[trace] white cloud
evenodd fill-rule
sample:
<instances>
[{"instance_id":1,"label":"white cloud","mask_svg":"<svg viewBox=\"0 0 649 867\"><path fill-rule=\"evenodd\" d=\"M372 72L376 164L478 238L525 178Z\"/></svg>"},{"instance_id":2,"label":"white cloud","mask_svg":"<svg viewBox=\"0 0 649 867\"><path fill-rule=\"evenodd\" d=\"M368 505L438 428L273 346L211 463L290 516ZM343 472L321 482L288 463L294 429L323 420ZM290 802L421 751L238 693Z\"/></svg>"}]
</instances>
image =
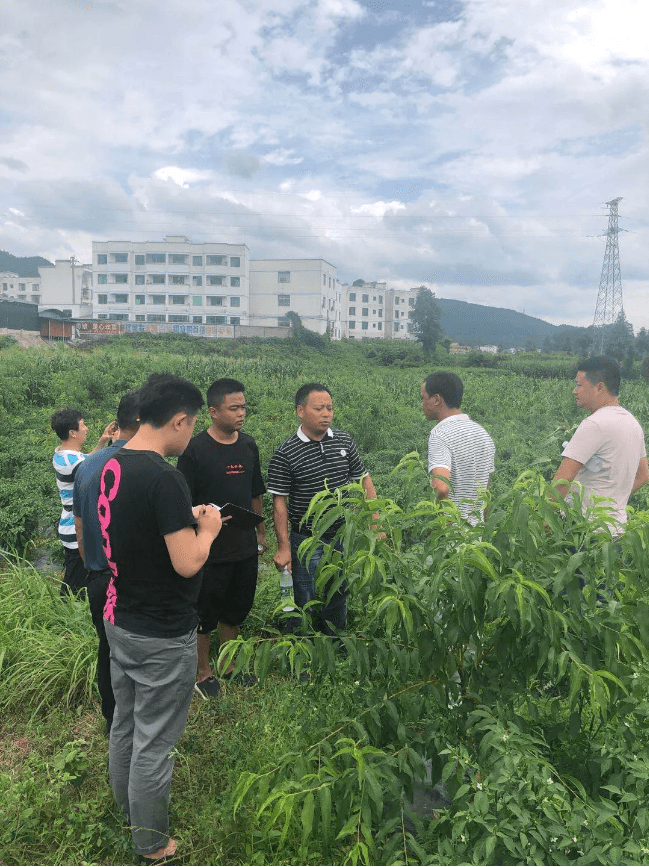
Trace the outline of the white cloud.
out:
<instances>
[{"instance_id":1,"label":"white cloud","mask_svg":"<svg viewBox=\"0 0 649 867\"><path fill-rule=\"evenodd\" d=\"M153 238L180 231L197 240L245 241L254 256L324 255L338 266L342 279L387 279L398 285L436 284L440 297L465 297L501 306L524 306L527 313L587 325L592 319L603 254L604 202L622 194L621 225L633 231L619 238L625 306L636 327L649 324L646 210L649 206L649 162L646 106L649 101L649 49L644 33L642 0L464 0L459 16L444 21L445 4L405 5L397 15L351 0L222 0L215 15L213 0L136 0L86 4L65 0L52 4L23 0L4 9L0 48L0 103L4 128L0 149L0 228L5 248L17 254L88 258L92 238Z\"/></svg>"}]
</instances>

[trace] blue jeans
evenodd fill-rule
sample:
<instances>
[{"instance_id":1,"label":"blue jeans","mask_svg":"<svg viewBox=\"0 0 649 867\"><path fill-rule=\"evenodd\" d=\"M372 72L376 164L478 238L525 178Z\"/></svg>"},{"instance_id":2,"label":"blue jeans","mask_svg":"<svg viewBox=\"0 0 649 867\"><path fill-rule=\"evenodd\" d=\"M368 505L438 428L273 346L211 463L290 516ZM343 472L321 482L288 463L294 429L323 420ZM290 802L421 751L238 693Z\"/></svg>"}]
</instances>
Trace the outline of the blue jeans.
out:
<instances>
[{"instance_id":1,"label":"blue jeans","mask_svg":"<svg viewBox=\"0 0 649 867\"><path fill-rule=\"evenodd\" d=\"M311 537L291 531L290 538L292 561L292 571L293 591L295 603L301 608L316 597L315 580L315 575L323 553L323 545L319 546L311 557L307 565L304 560L300 560L297 553L300 544L306 539ZM344 629L347 617L347 587L341 587L333 595L329 602L325 602L318 610L317 614L312 614L314 626L325 634L330 635L335 635L332 626L339 631ZM328 584L325 588L325 599L328 594ZM338 542L335 548L343 550Z\"/></svg>"}]
</instances>

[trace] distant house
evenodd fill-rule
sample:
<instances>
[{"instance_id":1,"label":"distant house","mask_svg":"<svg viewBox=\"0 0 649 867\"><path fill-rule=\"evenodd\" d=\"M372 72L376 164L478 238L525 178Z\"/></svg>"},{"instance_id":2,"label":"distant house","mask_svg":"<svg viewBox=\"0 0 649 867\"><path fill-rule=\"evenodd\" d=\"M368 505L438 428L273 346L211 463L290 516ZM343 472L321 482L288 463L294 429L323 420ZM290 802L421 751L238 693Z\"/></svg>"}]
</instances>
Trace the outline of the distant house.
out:
<instances>
[{"instance_id":1,"label":"distant house","mask_svg":"<svg viewBox=\"0 0 649 867\"><path fill-rule=\"evenodd\" d=\"M498 347L495 345L482 345L484 346L479 346L480 351L488 353L497 354L498 352Z\"/></svg>"}]
</instances>

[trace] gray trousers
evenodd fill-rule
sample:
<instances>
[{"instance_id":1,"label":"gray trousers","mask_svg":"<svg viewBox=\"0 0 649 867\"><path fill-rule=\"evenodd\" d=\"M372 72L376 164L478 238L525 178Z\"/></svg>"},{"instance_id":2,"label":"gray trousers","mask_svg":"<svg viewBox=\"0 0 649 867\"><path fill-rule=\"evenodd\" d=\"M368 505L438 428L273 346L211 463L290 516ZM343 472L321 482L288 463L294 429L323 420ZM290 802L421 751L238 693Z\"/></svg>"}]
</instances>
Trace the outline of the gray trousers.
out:
<instances>
[{"instance_id":1,"label":"gray trousers","mask_svg":"<svg viewBox=\"0 0 649 867\"><path fill-rule=\"evenodd\" d=\"M195 679L197 663L196 630L176 638L155 638L138 635L104 621L106 633L110 647L111 678L116 704L110 735L109 768L111 785L116 802L128 818L131 827L136 853L146 856L167 845L169 826L168 813L171 779L174 761L171 754L186 725Z\"/></svg>"}]
</instances>

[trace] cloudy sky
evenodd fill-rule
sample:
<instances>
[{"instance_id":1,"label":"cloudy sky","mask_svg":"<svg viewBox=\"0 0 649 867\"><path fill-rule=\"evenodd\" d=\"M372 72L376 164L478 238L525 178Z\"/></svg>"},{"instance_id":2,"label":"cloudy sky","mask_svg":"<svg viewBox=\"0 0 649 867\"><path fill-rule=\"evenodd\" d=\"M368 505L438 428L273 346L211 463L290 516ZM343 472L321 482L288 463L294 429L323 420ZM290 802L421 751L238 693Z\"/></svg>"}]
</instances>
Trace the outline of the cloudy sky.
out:
<instances>
[{"instance_id":1,"label":"cloudy sky","mask_svg":"<svg viewBox=\"0 0 649 867\"><path fill-rule=\"evenodd\" d=\"M89 260L92 240L155 240L176 232L194 239L248 244L252 258L323 257L337 266L340 280L383 280L403 289L426 283L440 296L512 308L556 322L592 323L605 247L607 201L620 196L620 256L625 310L634 327L649 326L649 159L646 130L649 113L649 41L646 35L646 0L384 0L51 0L14 0L0 5L0 247L14 254Z\"/></svg>"}]
</instances>

